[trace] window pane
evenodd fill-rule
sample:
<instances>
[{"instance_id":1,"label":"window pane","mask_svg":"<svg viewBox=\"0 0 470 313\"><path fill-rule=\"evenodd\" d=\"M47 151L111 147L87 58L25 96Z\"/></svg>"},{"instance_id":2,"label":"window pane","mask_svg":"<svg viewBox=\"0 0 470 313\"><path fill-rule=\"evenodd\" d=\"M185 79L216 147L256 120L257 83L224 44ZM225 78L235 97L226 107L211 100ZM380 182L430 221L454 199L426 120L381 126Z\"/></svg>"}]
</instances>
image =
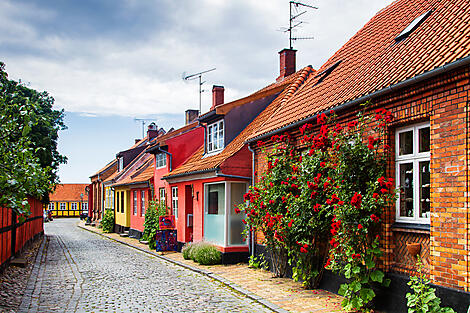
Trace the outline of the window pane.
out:
<instances>
[{"instance_id":1,"label":"window pane","mask_svg":"<svg viewBox=\"0 0 470 313\"><path fill-rule=\"evenodd\" d=\"M399 184L400 182L399 191L399 200L400 216L407 217L414 217L413 210L413 163L405 163L403 164L399 164Z\"/></svg>"},{"instance_id":2,"label":"window pane","mask_svg":"<svg viewBox=\"0 0 470 313\"><path fill-rule=\"evenodd\" d=\"M412 130L404 132L400 133L399 134L399 155L402 155L413 154L413 132Z\"/></svg>"},{"instance_id":3,"label":"window pane","mask_svg":"<svg viewBox=\"0 0 470 313\"><path fill-rule=\"evenodd\" d=\"M246 184L242 183L231 183L231 197L229 223L229 245L234 245L247 244L242 240L244 239L242 234L244 227L242 220L246 215L242 213L235 213L235 208L244 202L243 197L246 191Z\"/></svg>"},{"instance_id":4,"label":"window pane","mask_svg":"<svg viewBox=\"0 0 470 313\"><path fill-rule=\"evenodd\" d=\"M207 210L207 214L211 214L224 215L225 213L225 185L223 184L211 184L213 185L208 185L208 197Z\"/></svg>"},{"instance_id":5,"label":"window pane","mask_svg":"<svg viewBox=\"0 0 470 313\"><path fill-rule=\"evenodd\" d=\"M430 127L427 127L419 129L419 152L426 152L430 151Z\"/></svg>"},{"instance_id":6,"label":"window pane","mask_svg":"<svg viewBox=\"0 0 470 313\"><path fill-rule=\"evenodd\" d=\"M430 161L424 161L419 163L419 169L420 185L419 189L420 201L420 210L419 214L421 218L426 218L430 217Z\"/></svg>"},{"instance_id":7,"label":"window pane","mask_svg":"<svg viewBox=\"0 0 470 313\"><path fill-rule=\"evenodd\" d=\"M205 202L204 229L204 239L210 242L218 244L224 245L225 231L225 184L217 184L205 185L205 195L206 193Z\"/></svg>"}]
</instances>

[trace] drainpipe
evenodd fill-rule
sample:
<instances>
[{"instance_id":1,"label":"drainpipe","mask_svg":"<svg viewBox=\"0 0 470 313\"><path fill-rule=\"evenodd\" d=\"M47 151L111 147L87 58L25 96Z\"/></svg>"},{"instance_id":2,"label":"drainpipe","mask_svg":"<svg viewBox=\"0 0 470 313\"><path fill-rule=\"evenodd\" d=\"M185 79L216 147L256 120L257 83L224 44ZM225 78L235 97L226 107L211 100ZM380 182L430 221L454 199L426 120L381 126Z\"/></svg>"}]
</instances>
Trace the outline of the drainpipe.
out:
<instances>
[{"instance_id":1,"label":"drainpipe","mask_svg":"<svg viewBox=\"0 0 470 313\"><path fill-rule=\"evenodd\" d=\"M170 159L169 164L169 172L173 171L172 170L172 154L167 151L163 150L159 147L158 148L157 147L158 151L162 152L168 155L169 155Z\"/></svg>"},{"instance_id":2,"label":"drainpipe","mask_svg":"<svg viewBox=\"0 0 470 313\"><path fill-rule=\"evenodd\" d=\"M219 169L217 169L215 175L216 173L216 177L222 177L231 178L242 179L250 181L250 185L252 181L251 177L241 176L235 175L231 175L219 173Z\"/></svg>"},{"instance_id":3,"label":"drainpipe","mask_svg":"<svg viewBox=\"0 0 470 313\"><path fill-rule=\"evenodd\" d=\"M251 146L252 145L248 144L248 149L252 154L252 175L251 184L254 185L255 183L255 150L251 148ZM251 250L251 254L254 258L255 252L255 232L250 229L249 233L250 239Z\"/></svg>"}]
</instances>

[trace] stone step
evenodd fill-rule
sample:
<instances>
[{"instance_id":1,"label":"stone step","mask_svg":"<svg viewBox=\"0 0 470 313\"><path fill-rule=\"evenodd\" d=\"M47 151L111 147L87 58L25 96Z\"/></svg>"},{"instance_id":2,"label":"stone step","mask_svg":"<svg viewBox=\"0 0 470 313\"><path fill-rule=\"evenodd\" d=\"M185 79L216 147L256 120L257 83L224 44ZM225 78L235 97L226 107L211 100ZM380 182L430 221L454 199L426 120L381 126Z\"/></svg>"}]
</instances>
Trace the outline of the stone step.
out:
<instances>
[{"instance_id":1,"label":"stone step","mask_svg":"<svg viewBox=\"0 0 470 313\"><path fill-rule=\"evenodd\" d=\"M120 237L127 237L130 235L127 233L120 233L120 235L119 233Z\"/></svg>"},{"instance_id":2,"label":"stone step","mask_svg":"<svg viewBox=\"0 0 470 313\"><path fill-rule=\"evenodd\" d=\"M26 259L19 257L21 258L15 258L10 261L10 265L22 268L25 268L27 264L27 263Z\"/></svg>"}]
</instances>

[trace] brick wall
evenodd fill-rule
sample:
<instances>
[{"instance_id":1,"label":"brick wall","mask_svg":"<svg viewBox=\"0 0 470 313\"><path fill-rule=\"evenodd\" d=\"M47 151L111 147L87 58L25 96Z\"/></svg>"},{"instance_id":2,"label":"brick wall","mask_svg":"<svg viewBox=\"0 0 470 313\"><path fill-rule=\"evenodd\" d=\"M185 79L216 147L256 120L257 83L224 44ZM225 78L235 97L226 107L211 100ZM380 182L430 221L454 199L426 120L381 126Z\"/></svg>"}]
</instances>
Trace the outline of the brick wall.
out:
<instances>
[{"instance_id":1,"label":"brick wall","mask_svg":"<svg viewBox=\"0 0 470 313\"><path fill-rule=\"evenodd\" d=\"M382 244L384 248L384 257L381 265L385 270L408 274L415 273L414 261L408 253L406 247L406 242L420 242L422 248L420 253L426 269L435 284L470 292L469 261L469 223L470 219L469 204L469 119L468 109L470 81L470 69L466 68L421 83L374 100L371 111L378 107L384 107L393 112L394 120L387 131L387 136L383 139L395 150L395 130L399 127L410 125L420 122L429 121L431 130L431 163L430 167L431 177L431 218L430 230L402 229L395 227L395 206L388 209L383 216L383 227ZM266 169L265 154L257 147L255 159L255 182ZM357 114L353 109L338 113L339 122L345 124ZM395 163L394 156L390 156L388 175L395 178ZM300 135L297 128L288 131L296 139L296 144L300 147ZM258 243L262 243L262 234L258 234ZM264 147L270 150L270 141Z\"/></svg>"}]
</instances>

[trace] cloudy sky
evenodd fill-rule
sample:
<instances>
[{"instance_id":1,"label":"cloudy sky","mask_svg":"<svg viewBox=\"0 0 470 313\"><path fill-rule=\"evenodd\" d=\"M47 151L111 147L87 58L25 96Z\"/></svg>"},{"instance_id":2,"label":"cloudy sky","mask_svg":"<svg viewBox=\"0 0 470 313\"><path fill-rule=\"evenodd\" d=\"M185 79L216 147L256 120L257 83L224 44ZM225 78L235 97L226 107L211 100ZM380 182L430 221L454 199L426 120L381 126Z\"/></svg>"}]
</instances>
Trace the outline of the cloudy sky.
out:
<instances>
[{"instance_id":1,"label":"cloudy sky","mask_svg":"<svg viewBox=\"0 0 470 313\"><path fill-rule=\"evenodd\" d=\"M225 86L225 100L230 101L246 95L274 81L279 71L278 51L288 46L288 35L279 30L289 25L289 0L201 0L197 1L181 0L0 0L0 60L4 62L10 78L27 83L31 88L48 91L56 100L56 107L66 111L66 122L69 128L61 133L59 149L69 158L69 163L61 168L61 182L88 182L88 177L114 157L117 152L130 146L136 138L141 137L141 126L134 118L151 118L166 129L183 125L185 109L198 109L198 87L196 81L182 81L183 73L190 74L216 67L216 70L205 75L202 112L210 108L210 89L213 84ZM378 11L390 4L393 0L304 0L306 4L317 6L319 10L308 10L300 20L304 22L294 35L315 39L293 42L297 53L297 66L313 65L317 69Z\"/></svg>"}]
</instances>

